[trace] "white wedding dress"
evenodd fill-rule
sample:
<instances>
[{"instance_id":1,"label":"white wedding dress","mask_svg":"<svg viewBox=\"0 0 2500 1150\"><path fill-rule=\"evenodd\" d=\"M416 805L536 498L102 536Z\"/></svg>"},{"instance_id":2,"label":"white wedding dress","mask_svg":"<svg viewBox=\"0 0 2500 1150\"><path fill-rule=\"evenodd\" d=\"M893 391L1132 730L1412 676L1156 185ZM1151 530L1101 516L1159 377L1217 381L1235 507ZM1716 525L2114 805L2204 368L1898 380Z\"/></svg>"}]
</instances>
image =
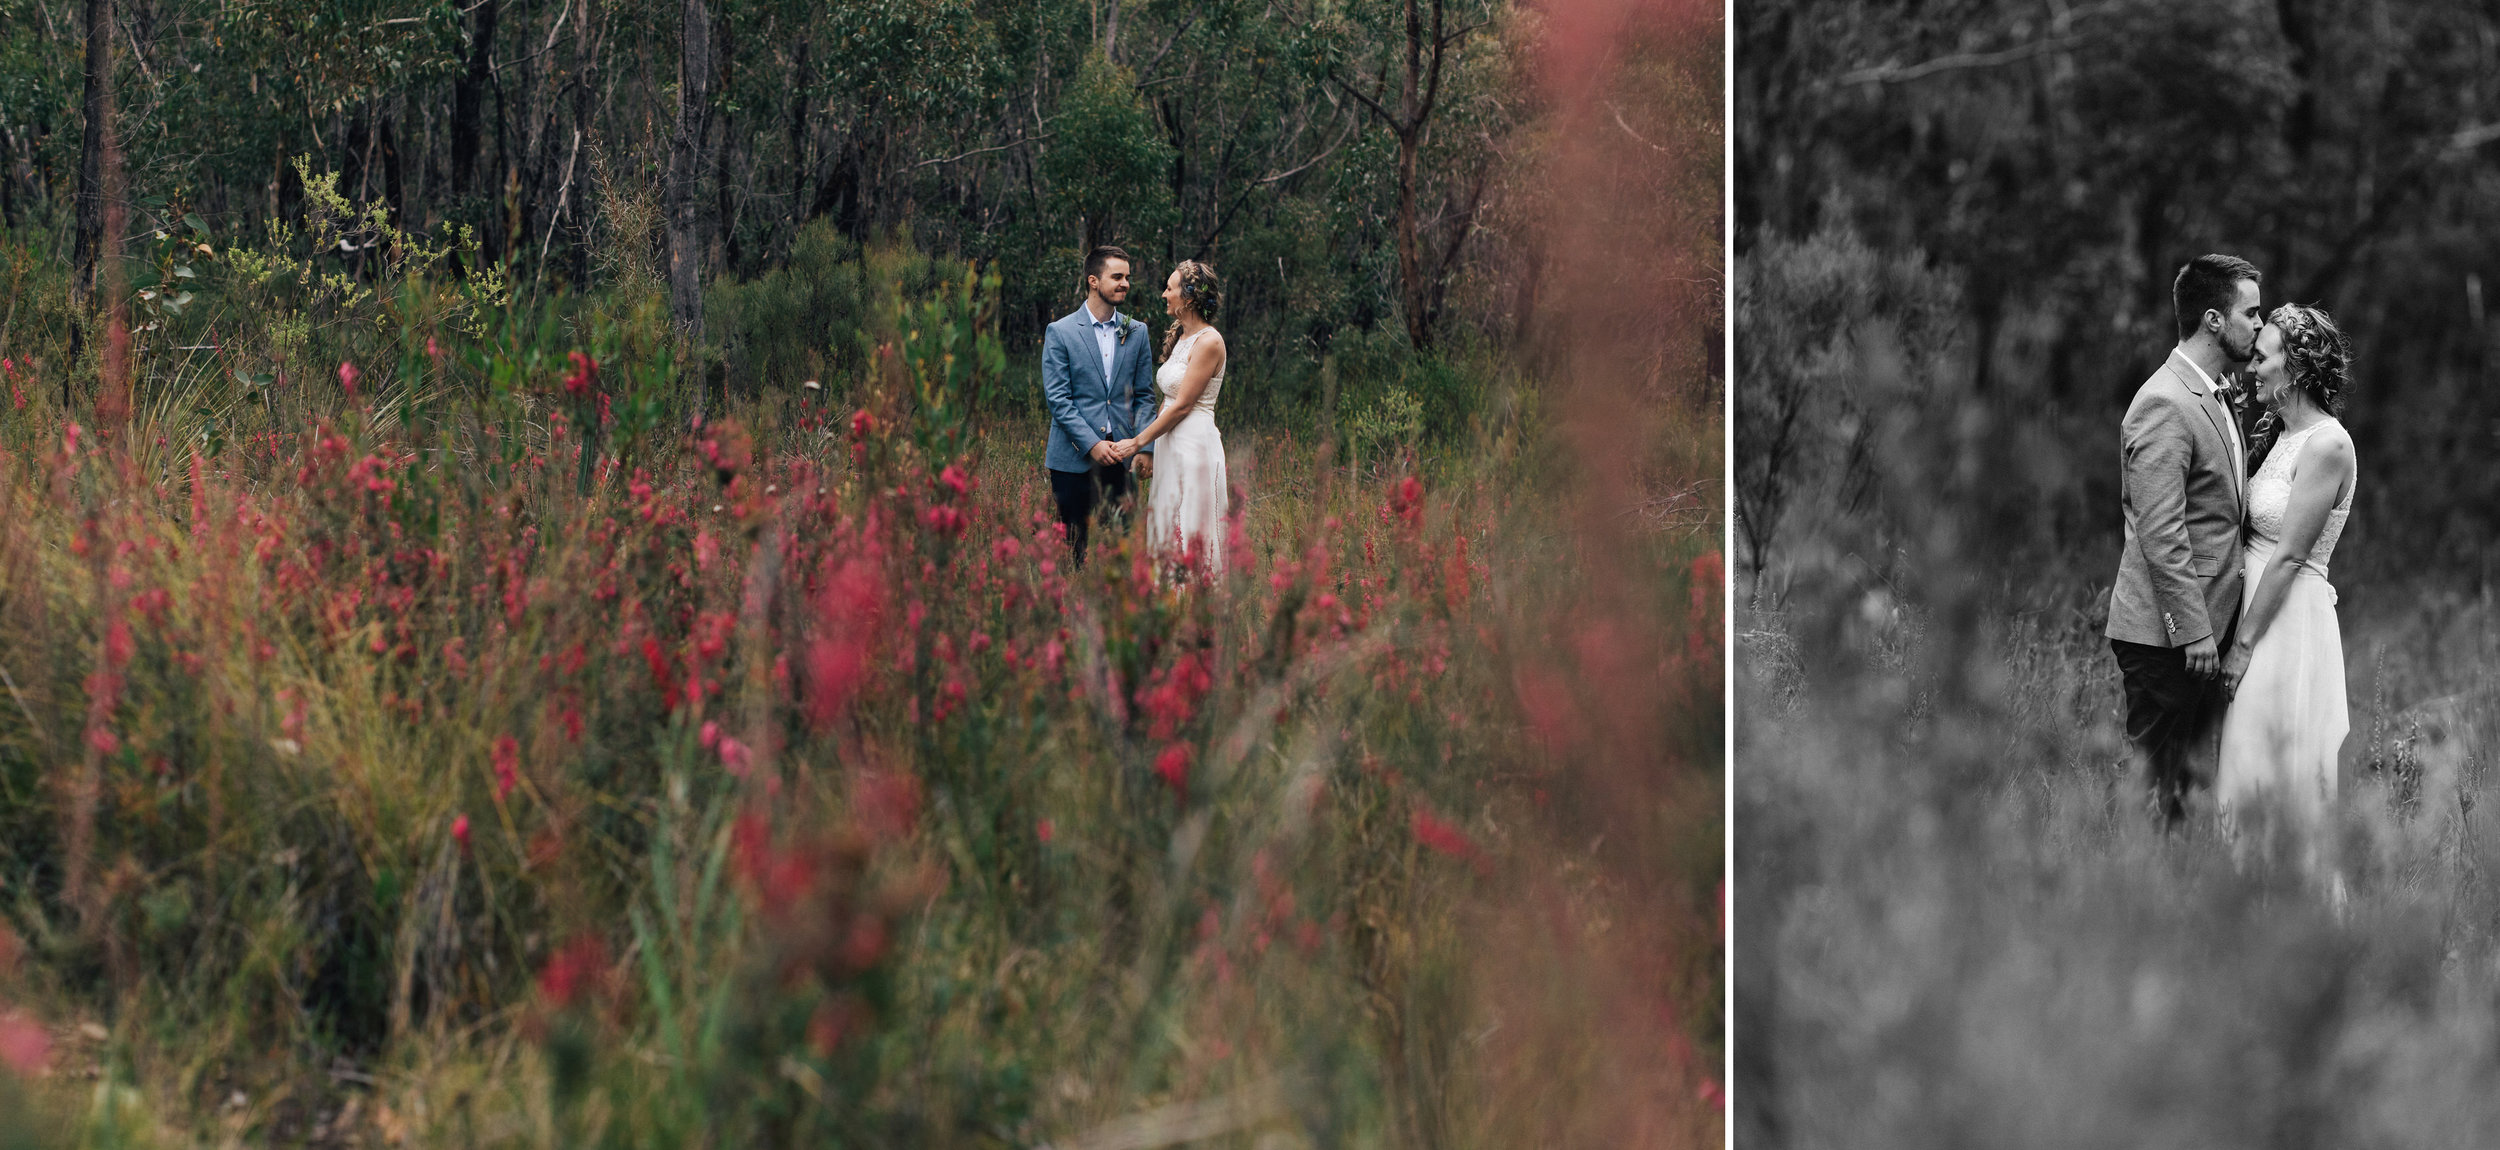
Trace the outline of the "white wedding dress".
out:
<instances>
[{"instance_id":1,"label":"white wedding dress","mask_svg":"<svg viewBox=\"0 0 2500 1150\"><path fill-rule=\"evenodd\" d=\"M1191 555L1211 574L1221 574L1224 556L1224 536L1229 493L1224 446L1213 415L1224 376L1220 366L1189 411L1157 444L1147 511L1148 540L1153 549L1175 560ZM1192 347L1211 330L1211 326L1180 338L1155 377L1168 409L1186 377Z\"/></svg>"},{"instance_id":2,"label":"white wedding dress","mask_svg":"<svg viewBox=\"0 0 2500 1150\"><path fill-rule=\"evenodd\" d=\"M2224 720L2215 790L2219 805L2228 813L2266 796L2303 826L2317 827L2336 795L2338 751L2349 729L2343 654L2335 609L2336 593L2326 578L2328 563L2349 515L2354 482L2329 514L2309 558L2297 570L2281 608L2257 643ZM2323 418L2306 429L2282 436L2249 482L2242 618L2280 539L2290 500L2295 463L2310 436L2333 420Z\"/></svg>"}]
</instances>

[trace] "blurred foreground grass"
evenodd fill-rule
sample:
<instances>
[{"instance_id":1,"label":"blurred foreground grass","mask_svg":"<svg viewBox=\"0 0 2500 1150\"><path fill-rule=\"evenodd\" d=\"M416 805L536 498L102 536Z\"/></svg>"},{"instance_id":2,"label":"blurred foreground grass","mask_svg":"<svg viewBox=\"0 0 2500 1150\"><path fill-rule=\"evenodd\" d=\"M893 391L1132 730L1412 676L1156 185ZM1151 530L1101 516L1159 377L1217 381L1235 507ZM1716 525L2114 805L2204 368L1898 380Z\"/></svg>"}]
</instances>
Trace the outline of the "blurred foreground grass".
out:
<instances>
[{"instance_id":1,"label":"blurred foreground grass","mask_svg":"<svg viewBox=\"0 0 2500 1150\"><path fill-rule=\"evenodd\" d=\"M1468 448L1375 450L1358 469L1287 435L1228 430L1242 494L1225 576L1161 569L1115 530L1077 572L1055 538L1033 425L1000 416L1005 363L983 288L963 277L894 300L838 407L798 386L690 425L651 312L444 321L419 287L383 311L365 361L262 374L102 331L104 384L86 393L15 387L0 424L0 1145L408 1145L1317 1146L1704 1145L1718 1140L1721 574L1709 522L1678 526L1638 493L1693 488L1717 473L1720 424L1706 413L1643 411L1642 458L1590 469L1529 421L1491 430Z\"/></svg>"},{"instance_id":2,"label":"blurred foreground grass","mask_svg":"<svg viewBox=\"0 0 2500 1150\"><path fill-rule=\"evenodd\" d=\"M1809 577L1781 608L1739 613L1737 1139L1749 1146L2442 1147L2500 1144L2500 894L2491 751L2500 741L2500 607L2491 594L2374 595L2379 609L2343 619L2353 713L2334 839L2351 894L2340 915L2278 840L2231 846L2206 822L2174 836L2157 831L2123 756L2119 682L2083 579L1997 584L1998 594L1947 603L1953 622L1872 582Z\"/></svg>"}]
</instances>

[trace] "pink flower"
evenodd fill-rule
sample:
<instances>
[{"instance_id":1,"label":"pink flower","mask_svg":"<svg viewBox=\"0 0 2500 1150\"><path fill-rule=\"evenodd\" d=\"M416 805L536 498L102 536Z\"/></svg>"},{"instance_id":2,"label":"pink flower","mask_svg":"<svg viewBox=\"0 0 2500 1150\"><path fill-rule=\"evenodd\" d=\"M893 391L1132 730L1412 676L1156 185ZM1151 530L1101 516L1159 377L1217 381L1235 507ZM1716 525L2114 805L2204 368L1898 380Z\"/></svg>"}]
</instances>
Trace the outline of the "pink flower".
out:
<instances>
[{"instance_id":1,"label":"pink flower","mask_svg":"<svg viewBox=\"0 0 2500 1150\"><path fill-rule=\"evenodd\" d=\"M717 750L725 770L735 778L745 779L751 768L751 755L748 747L734 737L722 736L718 743Z\"/></svg>"},{"instance_id":2,"label":"pink flower","mask_svg":"<svg viewBox=\"0 0 2500 1150\"><path fill-rule=\"evenodd\" d=\"M698 737L699 745L705 749L712 749L716 747L720 740L719 724L715 721L706 721L700 728Z\"/></svg>"},{"instance_id":3,"label":"pink flower","mask_svg":"<svg viewBox=\"0 0 2500 1150\"><path fill-rule=\"evenodd\" d=\"M577 350L567 353L573 369L563 380L563 388L568 395L579 396L588 394L595 380L597 367L595 360Z\"/></svg>"},{"instance_id":4,"label":"pink flower","mask_svg":"<svg viewBox=\"0 0 2500 1150\"><path fill-rule=\"evenodd\" d=\"M337 373L344 392L350 399L356 395L358 383L361 377L360 371L350 362L341 362Z\"/></svg>"},{"instance_id":5,"label":"pink flower","mask_svg":"<svg viewBox=\"0 0 2500 1150\"><path fill-rule=\"evenodd\" d=\"M128 664L135 652L135 645L131 631L126 621L116 620L108 629L105 646L107 666L118 668Z\"/></svg>"},{"instance_id":6,"label":"pink flower","mask_svg":"<svg viewBox=\"0 0 2500 1150\"><path fill-rule=\"evenodd\" d=\"M1706 1104L1716 1110L1724 1110L1725 1100L1720 1084L1714 1077L1705 1076L1698 1090L1698 1097Z\"/></svg>"},{"instance_id":7,"label":"pink flower","mask_svg":"<svg viewBox=\"0 0 2500 1150\"><path fill-rule=\"evenodd\" d=\"M101 755L109 756L118 752L121 745L119 739L111 730L100 726L89 731L88 744Z\"/></svg>"},{"instance_id":8,"label":"pink flower","mask_svg":"<svg viewBox=\"0 0 2500 1150\"><path fill-rule=\"evenodd\" d=\"M471 837L470 820L465 813L457 814L451 824L451 834L456 843L464 854L470 850Z\"/></svg>"},{"instance_id":9,"label":"pink flower","mask_svg":"<svg viewBox=\"0 0 2500 1150\"><path fill-rule=\"evenodd\" d=\"M592 986L608 964L604 943L595 936L583 936L572 941L552 957L539 976L540 990L555 1008L562 1009L570 1005L584 988Z\"/></svg>"},{"instance_id":10,"label":"pink flower","mask_svg":"<svg viewBox=\"0 0 2500 1150\"><path fill-rule=\"evenodd\" d=\"M1459 829L1419 804L1412 810L1410 826L1414 838L1425 847L1436 852L1473 863L1481 873L1489 868L1481 849Z\"/></svg>"},{"instance_id":11,"label":"pink flower","mask_svg":"<svg viewBox=\"0 0 2500 1150\"><path fill-rule=\"evenodd\" d=\"M938 478L940 484L952 491L955 496L960 497L968 494L973 485L971 477L958 466L950 464L943 469Z\"/></svg>"},{"instance_id":12,"label":"pink flower","mask_svg":"<svg viewBox=\"0 0 2500 1150\"><path fill-rule=\"evenodd\" d=\"M1044 845L1050 844L1053 840L1055 833L1054 825L1051 819L1045 817L1037 821L1035 829L1038 841Z\"/></svg>"},{"instance_id":13,"label":"pink flower","mask_svg":"<svg viewBox=\"0 0 2500 1150\"><path fill-rule=\"evenodd\" d=\"M1194 750L1189 744L1176 742L1166 747L1158 756L1153 765L1154 773L1164 781L1174 792L1177 798L1186 798L1189 767Z\"/></svg>"},{"instance_id":14,"label":"pink flower","mask_svg":"<svg viewBox=\"0 0 2500 1150\"><path fill-rule=\"evenodd\" d=\"M0 1014L0 1064L20 1077L33 1078L43 1073L49 1060L51 1042L49 1034L39 1022L16 1010Z\"/></svg>"},{"instance_id":15,"label":"pink flower","mask_svg":"<svg viewBox=\"0 0 2500 1150\"><path fill-rule=\"evenodd\" d=\"M863 407L855 413L851 421L851 435L854 440L863 439L875 429L875 417Z\"/></svg>"},{"instance_id":16,"label":"pink flower","mask_svg":"<svg viewBox=\"0 0 2500 1150\"><path fill-rule=\"evenodd\" d=\"M506 734L498 737L493 747L492 758L493 770L496 777L496 797L499 802L504 801L517 784L518 750L517 740L511 735Z\"/></svg>"}]
</instances>

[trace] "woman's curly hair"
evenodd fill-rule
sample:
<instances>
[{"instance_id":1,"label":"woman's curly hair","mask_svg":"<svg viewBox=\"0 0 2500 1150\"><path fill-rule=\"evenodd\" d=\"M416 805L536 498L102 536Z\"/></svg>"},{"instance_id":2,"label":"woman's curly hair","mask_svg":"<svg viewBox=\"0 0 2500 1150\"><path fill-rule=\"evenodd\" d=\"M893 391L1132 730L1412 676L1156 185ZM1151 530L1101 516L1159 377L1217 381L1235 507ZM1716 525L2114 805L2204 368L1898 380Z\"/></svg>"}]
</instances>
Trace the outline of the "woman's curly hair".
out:
<instances>
[{"instance_id":1,"label":"woman's curly hair","mask_svg":"<svg viewBox=\"0 0 2500 1150\"><path fill-rule=\"evenodd\" d=\"M2285 304L2273 310L2268 321L2282 330L2291 385L2309 396L2325 413L2341 416L2351 356L2348 341L2325 312L2313 306Z\"/></svg>"},{"instance_id":2,"label":"woman's curly hair","mask_svg":"<svg viewBox=\"0 0 2500 1150\"><path fill-rule=\"evenodd\" d=\"M1211 265L1195 260L1184 260L1174 269L1180 277L1179 289L1184 301L1203 321L1211 325L1215 323L1222 301L1220 281ZM1176 315L1163 344L1162 357L1168 360L1180 334L1181 325Z\"/></svg>"}]
</instances>

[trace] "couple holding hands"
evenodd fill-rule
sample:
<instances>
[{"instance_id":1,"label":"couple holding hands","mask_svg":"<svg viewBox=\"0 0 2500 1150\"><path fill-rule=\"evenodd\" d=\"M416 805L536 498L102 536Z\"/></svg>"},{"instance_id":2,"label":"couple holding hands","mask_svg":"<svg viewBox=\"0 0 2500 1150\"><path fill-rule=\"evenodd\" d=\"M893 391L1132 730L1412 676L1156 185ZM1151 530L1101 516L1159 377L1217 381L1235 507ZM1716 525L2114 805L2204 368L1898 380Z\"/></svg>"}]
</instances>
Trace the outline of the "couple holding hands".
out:
<instances>
[{"instance_id":1,"label":"couple holding hands","mask_svg":"<svg viewBox=\"0 0 2500 1150\"><path fill-rule=\"evenodd\" d=\"M1174 322L1164 337L1159 366L1146 325L1118 311L1131 289L1132 261L1123 249L1103 245L1087 255L1084 304L1045 329L1041 370L1051 425L1045 462L1060 523L1081 567L1086 557L1091 522L1099 511L1123 518L1131 501L1133 480L1150 480L1146 519L1149 545L1163 560L1220 574L1228 497L1225 454L1213 415L1228 358L1223 336L1211 325L1222 299L1214 269L1196 260L1183 261L1168 275L1161 295ZM1159 442L1163 463L1155 463Z\"/></svg>"}]
</instances>

